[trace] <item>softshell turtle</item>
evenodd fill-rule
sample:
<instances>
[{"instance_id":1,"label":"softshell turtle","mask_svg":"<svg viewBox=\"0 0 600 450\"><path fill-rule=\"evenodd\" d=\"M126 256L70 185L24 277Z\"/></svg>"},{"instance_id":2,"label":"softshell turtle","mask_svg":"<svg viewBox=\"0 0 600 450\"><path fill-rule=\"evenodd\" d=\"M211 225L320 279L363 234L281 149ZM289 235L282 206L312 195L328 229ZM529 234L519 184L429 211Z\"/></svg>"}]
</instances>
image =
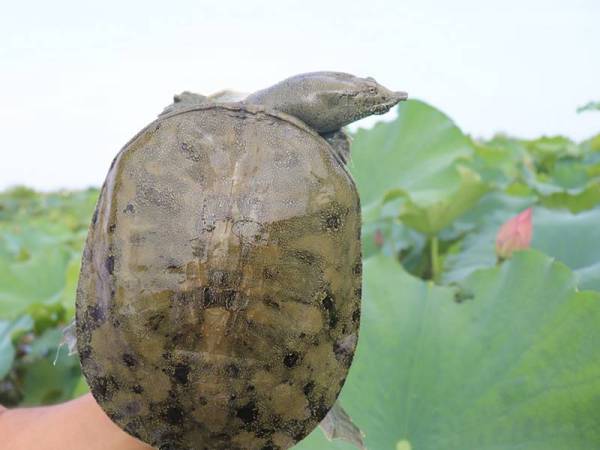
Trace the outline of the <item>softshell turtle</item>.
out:
<instances>
[{"instance_id":1,"label":"softshell turtle","mask_svg":"<svg viewBox=\"0 0 600 450\"><path fill-rule=\"evenodd\" d=\"M124 146L111 165L89 228L77 292L76 333L81 365L93 395L112 420L132 435L164 450L268 450L289 448L315 429L334 403L348 373L357 341L360 316L361 282L360 205L355 185L342 162L347 158L346 140L339 138L342 126L367 115L384 112L406 97L405 93L394 93L370 80L330 71L296 76L237 101L227 103L188 92Z\"/></svg>"}]
</instances>

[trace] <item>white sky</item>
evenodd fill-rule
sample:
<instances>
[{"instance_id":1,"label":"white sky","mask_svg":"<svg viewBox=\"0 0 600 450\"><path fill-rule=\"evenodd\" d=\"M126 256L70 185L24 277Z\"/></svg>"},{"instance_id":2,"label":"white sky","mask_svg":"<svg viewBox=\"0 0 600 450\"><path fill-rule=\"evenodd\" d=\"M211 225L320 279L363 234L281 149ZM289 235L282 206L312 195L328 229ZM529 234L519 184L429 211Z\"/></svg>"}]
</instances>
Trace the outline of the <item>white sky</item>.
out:
<instances>
[{"instance_id":1,"label":"white sky","mask_svg":"<svg viewBox=\"0 0 600 450\"><path fill-rule=\"evenodd\" d=\"M267 86L293 74L317 70L335 70L373 77L391 89L408 91L411 97L426 100L450 115L465 132L486 137L500 130L524 137L561 133L580 140L600 131L600 113L575 114L575 108L592 100L600 100L600 0L503 0L313 1L124 1L0 1L0 189L22 183L39 189L72 188L101 185L111 160L121 146L170 102L173 94L187 89L207 94L225 88L248 92Z\"/></svg>"}]
</instances>

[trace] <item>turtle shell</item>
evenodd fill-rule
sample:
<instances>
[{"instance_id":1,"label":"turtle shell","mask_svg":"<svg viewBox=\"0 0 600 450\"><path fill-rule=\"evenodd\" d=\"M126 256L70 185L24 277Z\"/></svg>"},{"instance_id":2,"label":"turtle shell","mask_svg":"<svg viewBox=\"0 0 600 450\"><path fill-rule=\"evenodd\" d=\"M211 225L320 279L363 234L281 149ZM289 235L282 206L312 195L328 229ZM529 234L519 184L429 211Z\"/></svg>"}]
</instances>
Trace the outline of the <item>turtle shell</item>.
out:
<instances>
[{"instance_id":1,"label":"turtle shell","mask_svg":"<svg viewBox=\"0 0 600 450\"><path fill-rule=\"evenodd\" d=\"M288 115L258 107L211 104L163 116L136 135L115 158L106 179L88 233L77 293L76 324L81 367L95 398L111 419L132 435L160 449L288 449L318 426L336 399L350 367L358 336L361 292L360 206L355 184L326 141L300 121Z\"/></svg>"}]
</instances>

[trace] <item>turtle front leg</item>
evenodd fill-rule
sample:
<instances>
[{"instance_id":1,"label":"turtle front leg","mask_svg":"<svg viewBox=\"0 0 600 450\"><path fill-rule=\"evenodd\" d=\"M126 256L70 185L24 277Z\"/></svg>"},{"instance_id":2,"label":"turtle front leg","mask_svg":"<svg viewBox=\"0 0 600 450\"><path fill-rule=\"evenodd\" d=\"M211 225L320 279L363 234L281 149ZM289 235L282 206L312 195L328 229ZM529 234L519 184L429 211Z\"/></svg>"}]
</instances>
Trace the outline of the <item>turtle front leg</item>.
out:
<instances>
[{"instance_id":1,"label":"turtle front leg","mask_svg":"<svg viewBox=\"0 0 600 450\"><path fill-rule=\"evenodd\" d=\"M192 106L204 104L204 103L208 102L208 97L200 94L193 93L188 91L185 91L181 93L174 95L173 103L164 108L164 109L159 115L159 117L167 114L187 108Z\"/></svg>"},{"instance_id":2,"label":"turtle front leg","mask_svg":"<svg viewBox=\"0 0 600 450\"><path fill-rule=\"evenodd\" d=\"M334 151L343 164L347 164L350 158L350 150L351 138L341 129L332 132L322 133L321 136L330 144Z\"/></svg>"}]
</instances>

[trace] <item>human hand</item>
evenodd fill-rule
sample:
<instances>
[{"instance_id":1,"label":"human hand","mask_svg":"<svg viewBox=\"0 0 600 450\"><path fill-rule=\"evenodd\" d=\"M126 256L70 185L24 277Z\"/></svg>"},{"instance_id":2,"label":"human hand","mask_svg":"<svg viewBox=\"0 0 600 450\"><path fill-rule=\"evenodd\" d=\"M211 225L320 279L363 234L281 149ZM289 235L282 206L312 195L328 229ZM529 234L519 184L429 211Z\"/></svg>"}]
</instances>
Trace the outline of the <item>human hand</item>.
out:
<instances>
[{"instance_id":1,"label":"human hand","mask_svg":"<svg viewBox=\"0 0 600 450\"><path fill-rule=\"evenodd\" d=\"M14 450L134 450L152 450L150 446L130 436L110 420L96 402L91 394L87 394L79 398L62 404L50 406L29 408L6 409L0 405L0 448Z\"/></svg>"}]
</instances>

